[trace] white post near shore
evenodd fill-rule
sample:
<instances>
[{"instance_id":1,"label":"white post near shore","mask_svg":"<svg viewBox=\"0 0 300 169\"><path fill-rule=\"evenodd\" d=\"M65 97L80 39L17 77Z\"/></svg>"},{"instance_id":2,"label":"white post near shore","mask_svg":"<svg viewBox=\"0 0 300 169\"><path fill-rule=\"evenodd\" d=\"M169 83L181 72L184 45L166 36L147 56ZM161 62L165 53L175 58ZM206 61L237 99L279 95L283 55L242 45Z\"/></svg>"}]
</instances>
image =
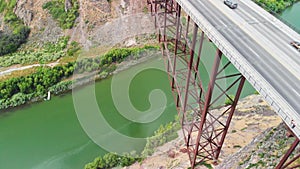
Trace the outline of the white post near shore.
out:
<instances>
[{"instance_id":1,"label":"white post near shore","mask_svg":"<svg viewBox=\"0 0 300 169\"><path fill-rule=\"evenodd\" d=\"M50 92L51 91L48 91L47 100L50 100L50 94L51 96Z\"/></svg>"}]
</instances>

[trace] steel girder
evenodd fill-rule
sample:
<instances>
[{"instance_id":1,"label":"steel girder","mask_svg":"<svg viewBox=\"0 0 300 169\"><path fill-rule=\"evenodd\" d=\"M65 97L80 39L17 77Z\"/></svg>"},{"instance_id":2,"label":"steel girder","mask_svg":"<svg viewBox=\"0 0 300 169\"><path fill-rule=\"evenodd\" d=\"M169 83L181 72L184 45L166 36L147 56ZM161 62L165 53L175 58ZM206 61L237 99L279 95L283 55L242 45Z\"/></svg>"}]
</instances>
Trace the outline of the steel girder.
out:
<instances>
[{"instance_id":1,"label":"steel girder","mask_svg":"<svg viewBox=\"0 0 300 169\"><path fill-rule=\"evenodd\" d=\"M231 63L229 61L224 65L220 63L222 55L221 51L217 49L211 72L210 79L207 89L203 86L201 75L199 71L199 67L201 60L202 47L205 39L205 35L191 19L188 15L185 24L183 21L181 8L174 0L148 0L153 15L155 19L155 25L158 31L159 39L168 74L176 103L178 114L181 118L182 129L186 144L186 149L188 153L192 168L194 168L197 164L207 160L217 160L219 156L234 111L242 89L245 79L240 73L228 75L224 75L224 73ZM229 101L227 107L221 112L211 110L216 108L215 103L226 97ZM227 79L234 79L226 86L218 84L218 81L227 81ZM233 87L237 88L233 99L228 93ZM218 89L218 95L214 94L214 88Z\"/></svg>"},{"instance_id":2,"label":"steel girder","mask_svg":"<svg viewBox=\"0 0 300 169\"><path fill-rule=\"evenodd\" d=\"M300 154L296 155L289 159L289 156L290 158L292 154L295 149L299 144L300 140L296 137L295 136L293 132L287 128L288 130L288 132L292 135L288 135L290 136L294 138L295 138L295 139L291 146L282 158L281 160L276 167L276 169L293 169L300 168L300 165L298 164L293 164L294 162L300 158Z\"/></svg>"},{"instance_id":3,"label":"steel girder","mask_svg":"<svg viewBox=\"0 0 300 169\"><path fill-rule=\"evenodd\" d=\"M239 73L227 74L223 73L228 69L231 64L229 61L225 64L221 62L222 52L217 48L209 78L209 82L205 89L203 82L202 75L199 70L200 67L203 43L206 38L204 32L200 30L197 25L191 20L189 16L184 15L182 10L175 0L147 0L155 23L162 52L176 104L177 110L181 120L182 128L186 145L186 151L189 156L192 169L198 164L207 161L217 162L234 112L244 84L245 78ZM294 157L291 161L286 163L287 159L298 144L300 140L296 139L294 143L278 165L277 169L286 168L294 161L300 157L300 155ZM220 103L217 102L223 99L228 101L226 107L217 111L214 111ZM219 81L226 81L227 85L222 85ZM230 91L234 90L234 96L230 95Z\"/></svg>"}]
</instances>

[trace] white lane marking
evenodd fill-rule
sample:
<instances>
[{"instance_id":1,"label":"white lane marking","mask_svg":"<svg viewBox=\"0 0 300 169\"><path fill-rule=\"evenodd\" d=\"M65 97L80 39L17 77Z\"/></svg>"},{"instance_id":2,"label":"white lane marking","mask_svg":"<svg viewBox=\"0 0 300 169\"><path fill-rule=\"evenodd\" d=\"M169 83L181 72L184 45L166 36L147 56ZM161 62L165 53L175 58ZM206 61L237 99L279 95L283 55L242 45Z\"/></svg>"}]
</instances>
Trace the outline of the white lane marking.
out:
<instances>
[{"instance_id":1,"label":"white lane marking","mask_svg":"<svg viewBox=\"0 0 300 169\"><path fill-rule=\"evenodd\" d=\"M292 39L297 38L295 39L300 39L300 35L298 33L291 29L286 25L277 19L277 18L270 14L266 11L260 7L255 4L255 3L250 0L239 0L243 3L254 11L255 11L264 18L266 19L275 26L277 27L277 28L282 30L282 32L285 32L286 36Z\"/></svg>"},{"instance_id":2,"label":"white lane marking","mask_svg":"<svg viewBox=\"0 0 300 169\"><path fill-rule=\"evenodd\" d=\"M253 26L252 26L234 12L235 11L228 8L225 8L226 6L222 4L222 7L220 7L220 3L214 0L210 0L211 3L217 8L233 22L237 24L237 26L247 34L251 36L257 43L269 53L281 64L299 80L300 80L300 72L299 65L295 65L293 60L289 57L283 52L277 48L274 48L277 46L267 39L261 34L256 31Z\"/></svg>"},{"instance_id":3,"label":"white lane marking","mask_svg":"<svg viewBox=\"0 0 300 169\"><path fill-rule=\"evenodd\" d=\"M242 8L241 9L240 7L236 10L239 11L246 16L245 19L249 24L253 24L258 23L265 22L265 20L261 21L260 21L254 17L252 15L248 14L248 12Z\"/></svg>"},{"instance_id":4,"label":"white lane marking","mask_svg":"<svg viewBox=\"0 0 300 169\"><path fill-rule=\"evenodd\" d=\"M221 24L222 25L217 25L213 27L218 27L218 29L223 28L223 27L227 28L229 26L224 22L222 22L224 21L220 19L219 21ZM206 7L207 6L200 1L198 1L205 9L207 11L211 10L210 9Z\"/></svg>"},{"instance_id":5,"label":"white lane marking","mask_svg":"<svg viewBox=\"0 0 300 169\"><path fill-rule=\"evenodd\" d=\"M256 54L256 50L255 52L252 48L248 48L250 51L254 53L254 56L255 54L258 58L262 58L261 57L257 52ZM243 41L238 42L242 44L246 46L247 46L247 43ZM294 79L290 77L285 77L287 78L291 81L295 80ZM272 67L267 64L265 65L269 68L270 68L271 71L272 69ZM229 31L233 34L235 33L233 31L229 29L228 31ZM254 64L256 63L251 62ZM294 91L296 90L294 89L293 89Z\"/></svg>"}]
</instances>

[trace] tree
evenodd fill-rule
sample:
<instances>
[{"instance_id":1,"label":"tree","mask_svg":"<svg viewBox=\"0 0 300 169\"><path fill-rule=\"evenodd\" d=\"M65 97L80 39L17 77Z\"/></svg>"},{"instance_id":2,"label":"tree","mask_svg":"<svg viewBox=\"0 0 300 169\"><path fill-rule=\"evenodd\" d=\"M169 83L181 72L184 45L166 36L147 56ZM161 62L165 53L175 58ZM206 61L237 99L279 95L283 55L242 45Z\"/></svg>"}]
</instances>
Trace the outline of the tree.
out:
<instances>
[{"instance_id":1,"label":"tree","mask_svg":"<svg viewBox=\"0 0 300 169\"><path fill-rule=\"evenodd\" d=\"M119 162L119 156L115 153L108 153L103 156L103 160L105 161L106 167L110 168L113 167L118 166Z\"/></svg>"}]
</instances>

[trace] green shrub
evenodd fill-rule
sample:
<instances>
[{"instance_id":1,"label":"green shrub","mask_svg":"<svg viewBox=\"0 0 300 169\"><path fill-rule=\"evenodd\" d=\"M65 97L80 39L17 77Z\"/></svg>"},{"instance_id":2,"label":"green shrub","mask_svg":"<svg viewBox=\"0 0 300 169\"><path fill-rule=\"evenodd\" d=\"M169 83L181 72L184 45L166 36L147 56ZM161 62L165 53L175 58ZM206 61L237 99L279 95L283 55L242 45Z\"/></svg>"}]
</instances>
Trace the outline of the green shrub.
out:
<instances>
[{"instance_id":1,"label":"green shrub","mask_svg":"<svg viewBox=\"0 0 300 169\"><path fill-rule=\"evenodd\" d=\"M143 51L145 48L130 48L128 49L121 49L119 52L116 48L112 52L108 52L109 56L104 55L94 58L85 58L75 63L69 63L65 65L59 65L52 68L48 67L39 67L36 72L30 75L7 79L7 80L0 82L0 100L3 105L1 103L0 109L18 105L23 104L34 97L44 97L48 91L55 93L59 93L67 90L71 88L71 81L60 82L69 77L73 74L75 69L79 73L96 71L101 75L101 78L104 78L111 73L116 69L116 63L120 61L132 54L138 51ZM101 60L106 59L113 60L110 58L122 58L120 59L116 59L115 62L108 62L111 64L104 64L103 66ZM66 41L63 37L63 42L57 44L61 47L56 47L60 50L66 45ZM45 57L45 53L35 53L32 58L39 57ZM21 95L13 96L20 93L30 97L24 100ZM20 53L20 55L26 55L26 52ZM12 100L18 104L11 104ZM56 49L51 49L51 52L56 51ZM20 57L20 61L24 58ZM48 54L47 56L51 55L52 53ZM1 58L0 59L1 64Z\"/></svg>"},{"instance_id":2,"label":"green shrub","mask_svg":"<svg viewBox=\"0 0 300 169\"><path fill-rule=\"evenodd\" d=\"M0 56L3 55L14 52L19 48L21 44L22 44L27 41L26 40L29 34L30 30L28 27L23 26L19 26L14 29L13 33L8 35L6 34L0 35Z\"/></svg>"},{"instance_id":3,"label":"green shrub","mask_svg":"<svg viewBox=\"0 0 300 169\"><path fill-rule=\"evenodd\" d=\"M38 68L37 72L32 74L25 77L23 76L15 78L13 78L0 82L0 100L3 99L7 100L8 99L13 99L14 95L19 93L30 94L34 93L35 96L37 96L45 94L48 89L48 88L62 80L62 79L70 76L73 72L68 70L74 65L71 64L67 64L69 65L61 66L57 66L53 68L43 67Z\"/></svg>"},{"instance_id":4,"label":"green shrub","mask_svg":"<svg viewBox=\"0 0 300 169\"><path fill-rule=\"evenodd\" d=\"M76 52L78 52L81 48L79 45L79 43L75 41L72 41L67 51L67 55L70 56L74 56Z\"/></svg>"},{"instance_id":5,"label":"green shrub","mask_svg":"<svg viewBox=\"0 0 300 169\"><path fill-rule=\"evenodd\" d=\"M63 36L59 38L58 41L53 43L49 42L44 45L44 52L49 53L54 53L59 52L67 48L68 42L70 38L69 36Z\"/></svg>"},{"instance_id":6,"label":"green shrub","mask_svg":"<svg viewBox=\"0 0 300 169\"><path fill-rule=\"evenodd\" d=\"M177 132L180 128L180 124L178 118L174 121L169 123L164 126L162 125L154 132L154 136L148 137L147 140L145 147L142 153L141 153L143 157L145 157L153 154L155 148L162 145L167 142L172 140L178 137Z\"/></svg>"},{"instance_id":7,"label":"green shrub","mask_svg":"<svg viewBox=\"0 0 300 169\"><path fill-rule=\"evenodd\" d=\"M58 94L62 92L66 91L72 88L72 81L64 81L60 82L50 87L49 90L51 93Z\"/></svg>"},{"instance_id":8,"label":"green shrub","mask_svg":"<svg viewBox=\"0 0 300 169\"><path fill-rule=\"evenodd\" d=\"M43 49L32 51L21 51L11 54L0 57L0 66L5 67L10 66L14 64L26 64L39 62L40 63L45 63L49 62L54 61L62 57L66 56L66 54L63 50L67 47L67 44L69 37L62 37L57 41L59 42L51 43L47 43L45 44ZM0 52L2 46L0 44Z\"/></svg>"},{"instance_id":9,"label":"green shrub","mask_svg":"<svg viewBox=\"0 0 300 169\"><path fill-rule=\"evenodd\" d=\"M257 4L261 6L266 10L270 12L279 13L283 11L287 7L300 0L271 0L273 1L267 0L254 0Z\"/></svg>"},{"instance_id":10,"label":"green shrub","mask_svg":"<svg viewBox=\"0 0 300 169\"><path fill-rule=\"evenodd\" d=\"M13 33L7 34L1 34L1 31L0 34L0 56L14 52L25 42L28 37L30 31L28 27L24 26L23 22L15 15L14 11L13 11L17 1L16 0L4 1L6 0L1 0L0 3L0 12L4 14L4 19L3 17L4 22L10 26L12 30Z\"/></svg>"},{"instance_id":11,"label":"green shrub","mask_svg":"<svg viewBox=\"0 0 300 169\"><path fill-rule=\"evenodd\" d=\"M128 166L132 164L137 161L141 161L142 159L133 155L126 154L122 155L122 156L115 153L111 153L111 152L106 154L102 157L98 157L94 159L94 161L85 165L85 169L106 169L120 166L123 167Z\"/></svg>"},{"instance_id":12,"label":"green shrub","mask_svg":"<svg viewBox=\"0 0 300 169\"><path fill-rule=\"evenodd\" d=\"M225 100L225 105L232 105L234 100L234 97L236 96L230 95L228 99L228 96Z\"/></svg>"},{"instance_id":13,"label":"green shrub","mask_svg":"<svg viewBox=\"0 0 300 169\"><path fill-rule=\"evenodd\" d=\"M47 2L41 6L44 8L42 9L47 9L52 16L59 24L61 28L65 29L69 29L73 27L76 19L78 17L79 13L78 14L79 5L77 1L78 0L71 0L72 6L68 11L65 11L65 9L64 0L54 0Z\"/></svg>"},{"instance_id":14,"label":"green shrub","mask_svg":"<svg viewBox=\"0 0 300 169\"><path fill-rule=\"evenodd\" d=\"M18 21L18 17L12 12L14 11L10 11L6 13L4 17L4 21L7 23L14 22Z\"/></svg>"},{"instance_id":15,"label":"green shrub","mask_svg":"<svg viewBox=\"0 0 300 169\"><path fill-rule=\"evenodd\" d=\"M1 13L7 8L7 4L6 4L5 0L0 0L0 13Z\"/></svg>"}]
</instances>

